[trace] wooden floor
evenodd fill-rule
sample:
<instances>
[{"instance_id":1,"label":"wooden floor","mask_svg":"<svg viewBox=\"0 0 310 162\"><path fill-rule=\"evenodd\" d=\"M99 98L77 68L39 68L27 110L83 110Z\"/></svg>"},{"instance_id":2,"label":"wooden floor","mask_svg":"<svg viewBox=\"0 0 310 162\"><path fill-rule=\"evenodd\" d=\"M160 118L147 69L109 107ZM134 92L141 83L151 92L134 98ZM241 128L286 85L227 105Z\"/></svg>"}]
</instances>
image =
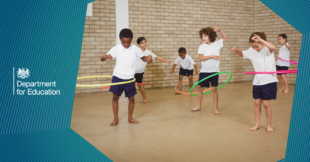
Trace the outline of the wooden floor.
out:
<instances>
[{"instance_id":1,"label":"wooden floor","mask_svg":"<svg viewBox=\"0 0 310 162\"><path fill-rule=\"evenodd\" d=\"M252 82L243 82L241 83L229 83L219 90L219 105L220 115L214 115L213 110L213 101L212 94L206 94L203 99L201 112L191 112L190 108L196 106L198 97L190 95L174 95L174 88L146 89L147 97L150 103L144 104L140 92L135 97L136 101L134 114L134 118L141 122L137 125L131 124L127 122L128 104L128 99L122 96L119 102L119 113L120 123L115 127L108 126L113 119L112 106L112 93L106 93L94 94L75 97L71 126L70 127L113 161L118 162L157 162L161 161L174 162L196 162L200 161L217 162L268 162L277 161L283 159L285 155L294 91L294 85L290 85L290 94L278 93L277 100L272 100L271 104L273 111L273 115L272 124L275 132L271 133L266 133L266 117L264 108L262 106L261 127L258 131L250 131L249 128L253 126L255 122L254 117L254 100L252 97ZM188 87L184 87L184 91L188 90Z\"/></svg>"}]
</instances>

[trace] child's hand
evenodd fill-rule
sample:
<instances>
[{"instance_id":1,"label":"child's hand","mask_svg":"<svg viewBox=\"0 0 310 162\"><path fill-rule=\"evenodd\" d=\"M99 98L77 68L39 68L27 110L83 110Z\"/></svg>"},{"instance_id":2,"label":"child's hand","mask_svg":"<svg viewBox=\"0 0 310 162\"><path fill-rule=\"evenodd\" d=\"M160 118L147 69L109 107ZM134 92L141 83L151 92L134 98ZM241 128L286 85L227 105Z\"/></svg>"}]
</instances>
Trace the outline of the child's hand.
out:
<instances>
[{"instance_id":1,"label":"child's hand","mask_svg":"<svg viewBox=\"0 0 310 162\"><path fill-rule=\"evenodd\" d=\"M174 71L173 69L171 72L171 76Z\"/></svg>"},{"instance_id":2,"label":"child's hand","mask_svg":"<svg viewBox=\"0 0 310 162\"><path fill-rule=\"evenodd\" d=\"M152 56L150 54L148 57L147 63L152 63Z\"/></svg>"},{"instance_id":3,"label":"child's hand","mask_svg":"<svg viewBox=\"0 0 310 162\"><path fill-rule=\"evenodd\" d=\"M258 35L254 34L255 35L251 38L253 41L257 41L257 42L261 40L261 39Z\"/></svg>"},{"instance_id":4,"label":"child's hand","mask_svg":"<svg viewBox=\"0 0 310 162\"><path fill-rule=\"evenodd\" d=\"M106 59L108 59L112 60L112 57L109 53L107 56L106 54Z\"/></svg>"},{"instance_id":5,"label":"child's hand","mask_svg":"<svg viewBox=\"0 0 310 162\"><path fill-rule=\"evenodd\" d=\"M171 63L173 61L171 60L167 60L166 63Z\"/></svg>"},{"instance_id":6,"label":"child's hand","mask_svg":"<svg viewBox=\"0 0 310 162\"><path fill-rule=\"evenodd\" d=\"M220 60L222 58L219 56L213 55L213 59Z\"/></svg>"},{"instance_id":7,"label":"child's hand","mask_svg":"<svg viewBox=\"0 0 310 162\"><path fill-rule=\"evenodd\" d=\"M212 31L217 32L221 30L222 29L218 28L216 28Z\"/></svg>"},{"instance_id":8,"label":"child's hand","mask_svg":"<svg viewBox=\"0 0 310 162\"><path fill-rule=\"evenodd\" d=\"M236 52L237 50L237 48L235 47L231 48L230 51L232 51Z\"/></svg>"}]
</instances>

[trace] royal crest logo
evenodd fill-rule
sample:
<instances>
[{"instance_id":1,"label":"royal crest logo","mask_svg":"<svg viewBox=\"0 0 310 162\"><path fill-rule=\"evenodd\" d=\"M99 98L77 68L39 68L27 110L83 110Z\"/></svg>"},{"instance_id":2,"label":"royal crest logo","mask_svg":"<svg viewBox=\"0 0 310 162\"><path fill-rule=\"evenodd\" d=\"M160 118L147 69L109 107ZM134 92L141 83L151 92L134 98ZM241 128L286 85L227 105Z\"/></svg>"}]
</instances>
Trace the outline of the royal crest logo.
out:
<instances>
[{"instance_id":1,"label":"royal crest logo","mask_svg":"<svg viewBox=\"0 0 310 162\"><path fill-rule=\"evenodd\" d=\"M24 70L26 69L24 68L20 69L20 67L17 72L17 77L24 79L29 77L30 74L29 69Z\"/></svg>"}]
</instances>

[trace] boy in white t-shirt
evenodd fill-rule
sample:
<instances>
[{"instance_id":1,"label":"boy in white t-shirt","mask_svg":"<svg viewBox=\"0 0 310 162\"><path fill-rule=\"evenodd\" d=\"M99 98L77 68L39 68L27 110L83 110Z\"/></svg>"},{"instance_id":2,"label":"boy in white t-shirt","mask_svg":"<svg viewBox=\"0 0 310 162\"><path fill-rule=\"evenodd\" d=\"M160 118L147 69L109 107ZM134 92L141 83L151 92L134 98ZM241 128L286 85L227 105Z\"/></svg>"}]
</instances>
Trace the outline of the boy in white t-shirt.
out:
<instances>
[{"instance_id":1,"label":"boy in white t-shirt","mask_svg":"<svg viewBox=\"0 0 310 162\"><path fill-rule=\"evenodd\" d=\"M227 35L219 28L216 28L208 27L206 28L202 28L199 32L203 44L200 45L198 50L199 58L201 62L202 65L199 76L199 81L209 76L219 72L220 49L223 47L223 43L227 41L228 39ZM220 113L218 109L218 93L217 89L218 83L218 75L216 75L200 83L199 82L198 93L198 105L190 110L194 111L200 111L201 109L201 104L203 95L203 91L204 87L205 87L209 88L211 83L212 88L213 98L215 106L214 111L215 115ZM217 41L216 42L217 32L220 32L223 38Z\"/></svg>"},{"instance_id":2,"label":"boy in white t-shirt","mask_svg":"<svg viewBox=\"0 0 310 162\"><path fill-rule=\"evenodd\" d=\"M129 81L134 79L136 58L137 57L146 62L151 63L152 61L152 56L150 55L146 57L139 47L135 46L136 45L131 45L133 34L130 29L122 29L119 36L121 43L113 47L106 55L101 57L101 61L108 59L116 58L116 64L113 73L112 83L123 82ZM133 113L135 100L134 101L134 96L136 93L135 82L124 84L111 86L109 91L113 93L113 104L112 102L113 108L114 120L110 125L115 127L118 123L118 102L119 98L123 92L125 92L125 97L128 97L129 104L128 105L128 122L138 124L138 121L132 118Z\"/></svg>"},{"instance_id":3,"label":"boy in white t-shirt","mask_svg":"<svg viewBox=\"0 0 310 162\"><path fill-rule=\"evenodd\" d=\"M255 131L259 129L260 125L261 104L263 103L266 111L267 121L267 132L273 132L273 129L271 125L272 111L270 103L271 99L276 99L277 89L277 79L275 74L256 74L253 81L253 97L255 100L255 105L254 109L255 117L255 126L249 129ZM275 49L275 46L267 41L265 33L261 32L255 32L250 35L249 42L252 47L245 51L242 51L234 47L230 50L235 52L239 55L247 59L250 59L253 65L256 72L275 72L276 70L274 53Z\"/></svg>"},{"instance_id":4,"label":"boy in white t-shirt","mask_svg":"<svg viewBox=\"0 0 310 162\"><path fill-rule=\"evenodd\" d=\"M169 63L173 62L170 60L166 60L159 56L157 56L153 53L147 49L147 45L146 38L142 37L140 37L137 39L137 43L143 52L145 56L152 56L153 61L155 59L160 61L162 62ZM142 83L144 71L147 63L143 61L139 58L136 58L135 71L135 78L137 83ZM148 103L148 101L146 97L145 89L144 89L143 85L138 85L140 91L143 97L143 101L144 103Z\"/></svg>"},{"instance_id":5,"label":"boy in white t-shirt","mask_svg":"<svg viewBox=\"0 0 310 162\"><path fill-rule=\"evenodd\" d=\"M283 46L278 50L280 51L275 51L275 53L278 53L278 58L280 58L289 61L290 59L291 46L287 43L287 38L286 34L280 34L278 37L278 43ZM279 89L279 92L287 93L289 92L288 83L286 77L286 73L278 73L277 75L282 87L280 91ZM282 70L288 70L290 65L290 63L282 60L278 59L276 63L276 65L277 71Z\"/></svg>"},{"instance_id":6,"label":"boy in white t-shirt","mask_svg":"<svg viewBox=\"0 0 310 162\"><path fill-rule=\"evenodd\" d=\"M182 91L182 84L183 76L187 76L189 80L189 87L191 88L193 85L193 68L195 68L195 75L198 75L198 72L197 67L195 63L191 57L191 56L186 53L186 49L184 47L180 47L178 52L179 54L179 55L176 60L175 63L172 68L171 75L172 75L176 66L180 61L181 63L181 64L179 72L179 91ZM175 92L175 94L180 94L177 92Z\"/></svg>"}]
</instances>

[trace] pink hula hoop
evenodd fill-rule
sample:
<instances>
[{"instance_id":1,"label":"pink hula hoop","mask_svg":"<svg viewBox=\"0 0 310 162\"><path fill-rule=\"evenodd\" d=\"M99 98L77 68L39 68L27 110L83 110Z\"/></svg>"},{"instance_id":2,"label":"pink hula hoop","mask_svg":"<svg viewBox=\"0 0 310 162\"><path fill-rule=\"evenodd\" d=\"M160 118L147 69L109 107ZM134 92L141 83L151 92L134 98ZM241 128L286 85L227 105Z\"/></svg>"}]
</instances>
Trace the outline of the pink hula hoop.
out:
<instances>
[{"instance_id":1,"label":"pink hula hoop","mask_svg":"<svg viewBox=\"0 0 310 162\"><path fill-rule=\"evenodd\" d=\"M281 73L279 74L284 73L297 73L297 70L278 70L280 71L272 72L244 72L244 74L276 74Z\"/></svg>"},{"instance_id":2,"label":"pink hula hoop","mask_svg":"<svg viewBox=\"0 0 310 162\"><path fill-rule=\"evenodd\" d=\"M277 59L284 61L298 65L298 62L285 60L280 58Z\"/></svg>"}]
</instances>

